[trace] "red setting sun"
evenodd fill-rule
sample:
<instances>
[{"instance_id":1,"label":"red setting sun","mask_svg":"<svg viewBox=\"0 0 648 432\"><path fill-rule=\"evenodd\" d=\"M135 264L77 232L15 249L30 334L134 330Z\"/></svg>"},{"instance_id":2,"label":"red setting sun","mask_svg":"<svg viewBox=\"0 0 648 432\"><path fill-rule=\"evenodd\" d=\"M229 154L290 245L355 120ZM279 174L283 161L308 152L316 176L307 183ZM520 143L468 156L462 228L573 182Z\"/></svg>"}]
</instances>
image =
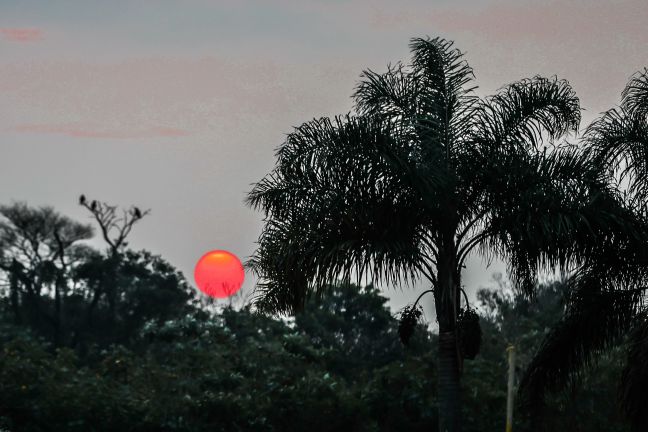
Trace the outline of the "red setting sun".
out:
<instances>
[{"instance_id":1,"label":"red setting sun","mask_svg":"<svg viewBox=\"0 0 648 432\"><path fill-rule=\"evenodd\" d=\"M194 272L194 278L198 288L208 296L216 298L226 298L231 296L238 292L241 287L244 280L244 270L240 260L232 253L222 250L213 250L203 255L197 263Z\"/></svg>"}]
</instances>

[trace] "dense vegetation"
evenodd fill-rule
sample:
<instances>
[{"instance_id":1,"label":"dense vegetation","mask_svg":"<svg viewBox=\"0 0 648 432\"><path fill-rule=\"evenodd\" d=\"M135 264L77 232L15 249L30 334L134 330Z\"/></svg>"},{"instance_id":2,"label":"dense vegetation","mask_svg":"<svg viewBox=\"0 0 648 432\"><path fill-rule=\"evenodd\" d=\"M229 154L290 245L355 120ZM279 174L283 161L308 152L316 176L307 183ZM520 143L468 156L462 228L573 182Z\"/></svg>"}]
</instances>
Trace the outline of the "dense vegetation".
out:
<instances>
[{"instance_id":1,"label":"dense vegetation","mask_svg":"<svg viewBox=\"0 0 648 432\"><path fill-rule=\"evenodd\" d=\"M438 416L436 352L437 336L420 323L406 348L398 338L398 320L376 288L343 284L333 285L321 299L309 299L303 312L288 321L257 314L249 308L205 308L195 298L182 275L160 257L121 248L116 263L110 264L117 277L109 289L96 282L102 268L101 252L87 253L77 261L65 285L75 289L61 298L61 307L66 311L65 330L58 335L46 324L55 310L54 298L44 292L39 302L19 301L20 320L16 319L15 299L7 289L0 301L0 426L13 431L86 430L106 431L169 430L196 431L266 430L299 431L357 430L362 431L437 430ZM517 344L521 371L553 323L563 315L563 284L540 285L534 302L516 294L499 278L499 287L495 291L483 290L477 294L483 334L482 351L474 361L465 363L464 428L469 431L497 430L503 428L505 408L506 345ZM580 386L548 401L549 414L542 423L562 429L596 431L623 430L610 396L614 393L618 370L617 357L611 356ZM101 289L90 326L75 323L92 303L97 289ZM18 207L34 221L45 211L20 204L8 208ZM519 414L516 430L531 430L528 417ZM22 284L14 285L19 300L31 295ZM114 292L116 301L111 307L108 294ZM61 217L49 208L46 215ZM5 235L16 228L5 225ZM84 327L83 336L74 336Z\"/></svg>"},{"instance_id":2,"label":"dense vegetation","mask_svg":"<svg viewBox=\"0 0 648 432\"><path fill-rule=\"evenodd\" d=\"M68 348L57 348L28 330L4 323L0 364L2 423L10 430L211 430L309 430L318 431L351 430L379 431L402 430L437 430L435 386L436 372L432 355L436 337L420 327L408 349L402 348L396 334L397 323L374 288L340 287L319 304L314 303L291 325L243 310L224 309L213 316L200 313L140 328L131 344L94 347L83 356ZM560 285L543 286L539 302L531 304L504 291L481 292L485 338L484 352L473 362L466 365L466 381L471 390L465 394L464 425L466 431L501 430L504 421L506 364L504 350L509 341L517 341L523 367L544 335L551 318L560 316ZM612 356L578 388L549 402L550 414L544 420L560 430L589 431L623 430L610 395L614 393L618 367ZM530 430L528 420L520 418L516 430Z\"/></svg>"}]
</instances>

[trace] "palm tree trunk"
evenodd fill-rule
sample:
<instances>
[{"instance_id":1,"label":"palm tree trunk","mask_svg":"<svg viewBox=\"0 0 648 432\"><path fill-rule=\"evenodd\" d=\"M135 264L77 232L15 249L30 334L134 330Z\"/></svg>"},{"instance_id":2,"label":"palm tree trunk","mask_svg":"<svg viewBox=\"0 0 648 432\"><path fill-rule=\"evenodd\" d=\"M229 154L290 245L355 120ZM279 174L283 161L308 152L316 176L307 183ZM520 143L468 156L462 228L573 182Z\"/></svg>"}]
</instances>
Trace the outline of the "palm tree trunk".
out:
<instances>
[{"instance_id":1,"label":"palm tree trunk","mask_svg":"<svg viewBox=\"0 0 648 432\"><path fill-rule=\"evenodd\" d=\"M435 289L435 304L439 326L438 379L438 386L439 432L460 432L460 415L461 411L460 388L460 370L457 341L456 322L458 312L460 285L460 275L457 271L453 230L448 230L444 238L444 247L440 248L437 264L438 274L438 280Z\"/></svg>"},{"instance_id":2,"label":"palm tree trunk","mask_svg":"<svg viewBox=\"0 0 648 432\"><path fill-rule=\"evenodd\" d=\"M460 413L461 409L460 392L460 374L458 360L456 334L454 331L440 331L439 335L438 372L439 422L439 432L458 432L460 429Z\"/></svg>"}]
</instances>

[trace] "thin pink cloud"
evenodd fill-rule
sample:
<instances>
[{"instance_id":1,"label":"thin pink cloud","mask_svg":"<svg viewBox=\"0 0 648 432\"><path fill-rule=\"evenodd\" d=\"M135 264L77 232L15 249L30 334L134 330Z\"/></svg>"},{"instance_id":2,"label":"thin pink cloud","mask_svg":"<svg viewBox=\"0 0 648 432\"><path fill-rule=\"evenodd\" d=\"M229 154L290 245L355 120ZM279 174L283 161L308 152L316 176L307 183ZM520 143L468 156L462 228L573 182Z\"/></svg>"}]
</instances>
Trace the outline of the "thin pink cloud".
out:
<instances>
[{"instance_id":1,"label":"thin pink cloud","mask_svg":"<svg viewBox=\"0 0 648 432\"><path fill-rule=\"evenodd\" d=\"M42 30L35 28L0 28L0 33L4 38L6 40L12 42L31 42L38 41L43 39L43 34Z\"/></svg>"},{"instance_id":2,"label":"thin pink cloud","mask_svg":"<svg viewBox=\"0 0 648 432\"><path fill-rule=\"evenodd\" d=\"M187 131L180 129L168 127L154 127L143 129L120 130L100 128L93 128L85 126L71 125L26 124L13 127L12 131L22 133L53 134L63 135L76 138L116 139L168 138L174 138L190 135Z\"/></svg>"}]
</instances>

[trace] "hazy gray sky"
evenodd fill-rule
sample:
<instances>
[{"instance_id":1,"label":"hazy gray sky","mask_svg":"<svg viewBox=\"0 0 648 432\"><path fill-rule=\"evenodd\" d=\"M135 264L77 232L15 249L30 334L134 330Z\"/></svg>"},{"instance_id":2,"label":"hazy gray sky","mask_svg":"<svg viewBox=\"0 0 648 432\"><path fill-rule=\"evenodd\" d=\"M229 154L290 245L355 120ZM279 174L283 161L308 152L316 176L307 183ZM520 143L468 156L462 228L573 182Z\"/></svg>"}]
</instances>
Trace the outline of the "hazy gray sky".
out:
<instances>
[{"instance_id":1,"label":"hazy gray sky","mask_svg":"<svg viewBox=\"0 0 648 432\"><path fill-rule=\"evenodd\" d=\"M0 204L22 199L33 205L52 205L64 214L83 221L87 216L76 203L79 194L126 206L135 204L153 211L133 232L130 246L161 254L193 280L193 264L208 249L223 248L244 258L251 254L261 227L261 216L242 203L251 186L274 166L274 151L291 128L314 117L344 113L351 109L350 95L363 68L383 70L389 62L408 59L408 39L414 36L442 36L455 41L475 70L480 95L490 94L504 84L537 74L556 75L572 82L585 109L584 125L598 113L616 104L629 75L648 65L648 2L644 0L495 1L475 0L358 1L331 0L87 0L65 1L0 0ZM492 271L502 270L498 263L486 271L476 258L464 277L468 288L487 283ZM397 308L416 295L418 290L386 291ZM249 274L244 289L249 291L254 281Z\"/></svg>"}]
</instances>

